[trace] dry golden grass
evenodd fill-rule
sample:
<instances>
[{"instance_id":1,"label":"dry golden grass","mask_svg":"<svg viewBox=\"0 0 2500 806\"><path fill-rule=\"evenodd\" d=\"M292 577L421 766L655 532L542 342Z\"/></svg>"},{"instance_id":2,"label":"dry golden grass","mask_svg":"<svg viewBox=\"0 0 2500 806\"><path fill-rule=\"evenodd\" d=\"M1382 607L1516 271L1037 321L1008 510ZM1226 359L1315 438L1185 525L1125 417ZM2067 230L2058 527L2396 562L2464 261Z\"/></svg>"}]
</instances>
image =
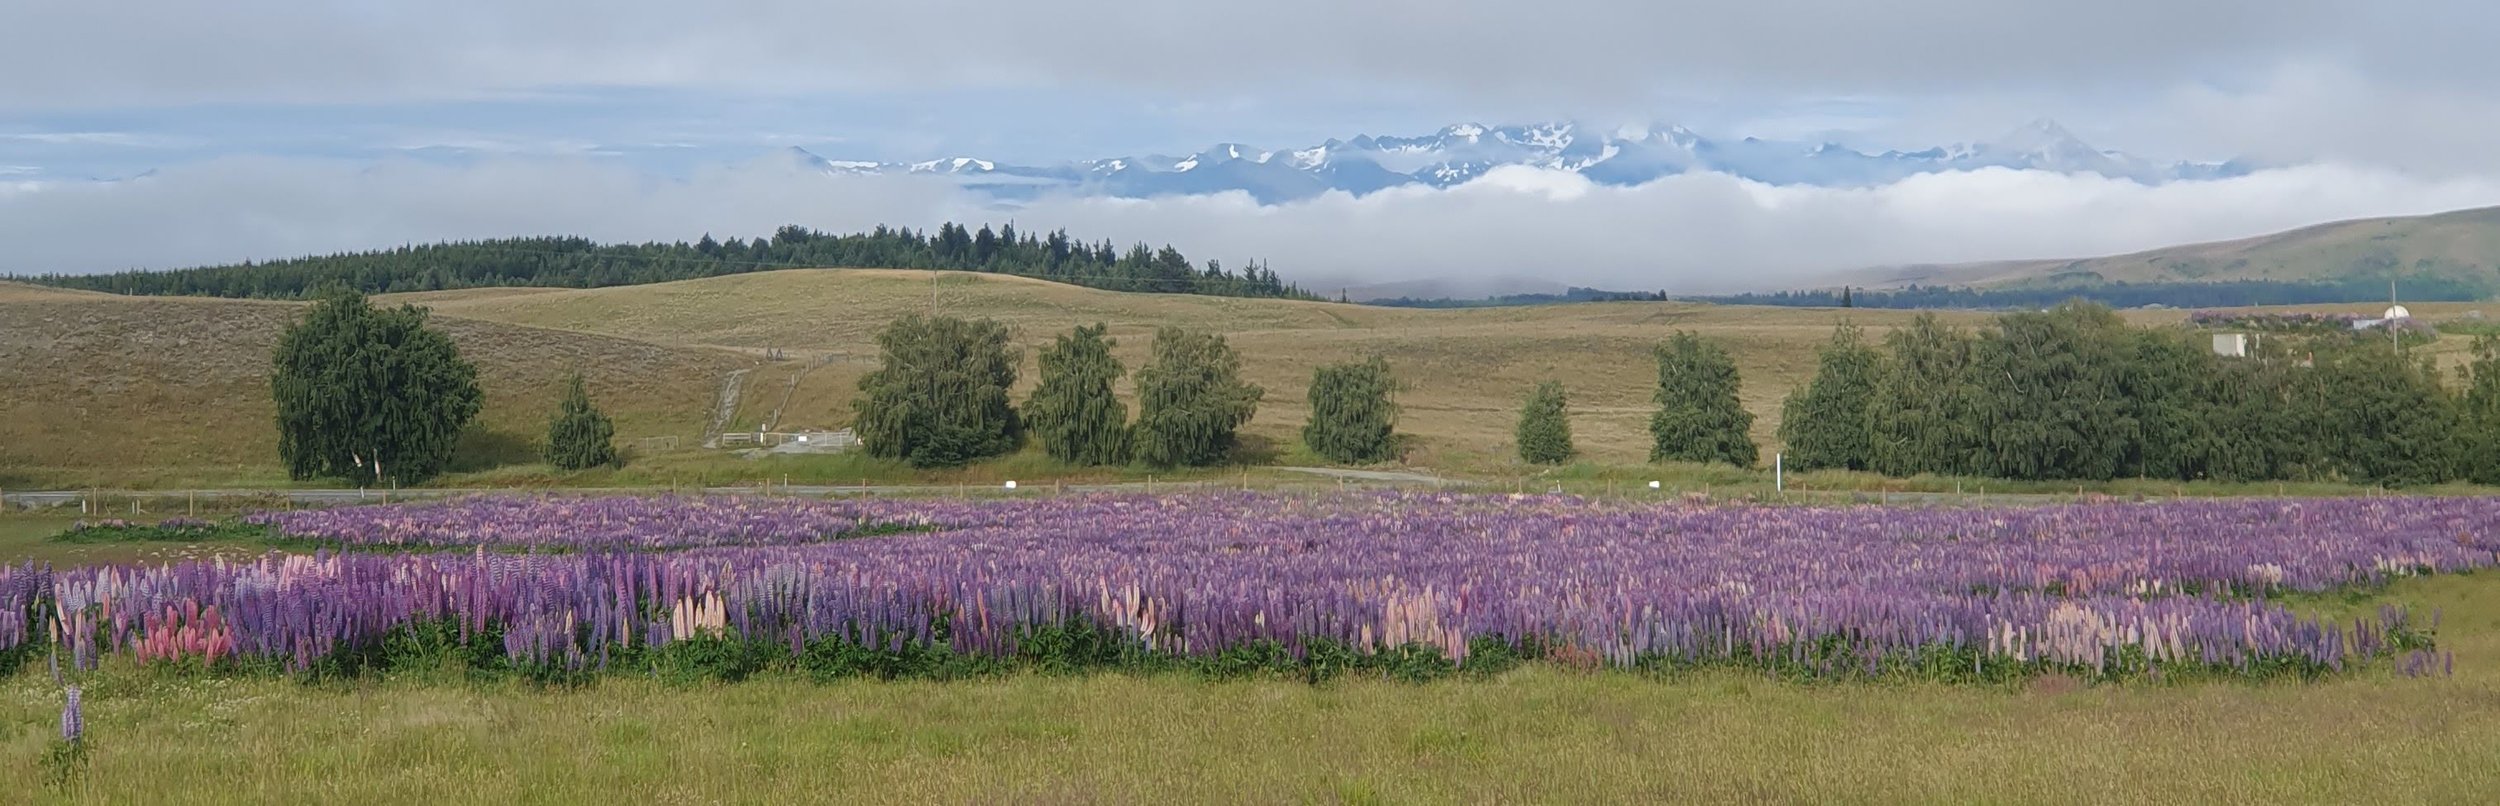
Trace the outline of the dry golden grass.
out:
<instances>
[{"instance_id":1,"label":"dry golden grass","mask_svg":"<svg viewBox=\"0 0 2500 806\"><path fill-rule=\"evenodd\" d=\"M1578 442L1598 462L1639 462L1646 459L1646 425L1656 369L1648 350L1678 329L1697 330L1731 350L1744 374L1743 402L1757 414L1756 438L1772 443L1781 398L1813 370L1814 350L1843 316L1878 333L1915 315L1904 311L1749 308L1672 303L1625 303L1463 310L1412 310L1323 303L1104 292L1014 277L882 270L817 270L771 272L640 287L469 295L436 303L445 314L655 341L756 351L777 347L797 357L834 360L807 372L783 424L844 425L857 376L874 368L874 333L894 316L915 311L991 317L1011 324L1026 352L1025 385L1032 384L1038 348L1059 332L1100 321L1110 324L1121 358L1133 370L1144 362L1152 331L1163 324L1222 331L1243 355L1245 375L1269 390L1249 433L1289 446L1307 414L1307 382L1315 366L1376 353L1385 356L1408 384L1401 430L1415 438L1411 464L1468 469L1507 463L1518 400L1538 381L1558 378L1571 386ZM760 423L759 392L777 399L788 370L755 373L741 421ZM1946 314L1952 320L1976 325L1984 315Z\"/></svg>"},{"instance_id":2,"label":"dry golden grass","mask_svg":"<svg viewBox=\"0 0 2500 806\"><path fill-rule=\"evenodd\" d=\"M1630 303L1454 310L1399 309L1325 303L1106 292L1001 275L879 270L795 270L606 289L479 289L381 296L382 301L428 304L487 372L487 426L519 436L533 435L562 373L581 366L627 437L701 434L726 369L749 365L733 427L750 429L773 419L780 429L845 427L858 378L876 366L874 334L896 315L932 311L1007 321L1025 352L1024 390L1036 380L1038 349L1075 325L1107 322L1131 371L1143 364L1154 328L1174 324L1224 332L1244 357L1244 373L1268 393L1248 432L1254 442L1289 453L1307 413L1307 379L1323 363L1382 354L1410 387L1401 397L1409 464L1460 474L1511 476L1511 433L1519 400L1536 382L1555 378L1570 385L1577 443L1591 462L1632 465L1645 460L1655 370L1649 349L1679 329L1695 330L1730 350L1743 373L1742 401L1756 416L1754 435L1767 453L1775 448L1781 400L1813 371L1815 350L1844 317L1878 337L1916 312ZM228 477L271 476L275 465L263 366L269 345L291 308L283 303L116 296L0 284L0 361L1 464L95 471L170 464L219 467ZM2424 349L2447 366L2463 362L2468 340L2451 336ZM2453 317L2480 307L2466 302L2413 305L2420 316ZM2177 323L2186 311L2126 311L2137 325ZM1941 316L1960 326L1984 325L1989 314L1952 311ZM2295 308L2376 315L2375 303ZM796 360L760 361L773 348Z\"/></svg>"},{"instance_id":3,"label":"dry golden grass","mask_svg":"<svg viewBox=\"0 0 2500 806\"><path fill-rule=\"evenodd\" d=\"M11 286L0 289L0 484L119 483L127 479L263 480L281 478L267 381L271 349L299 306L292 303L168 297L138 298ZM617 422L621 439L672 434L690 440L699 435L723 374L746 361L723 352L440 316L437 322L480 369L486 400L467 462L526 459L561 390L561 377L578 369Z\"/></svg>"}]
</instances>

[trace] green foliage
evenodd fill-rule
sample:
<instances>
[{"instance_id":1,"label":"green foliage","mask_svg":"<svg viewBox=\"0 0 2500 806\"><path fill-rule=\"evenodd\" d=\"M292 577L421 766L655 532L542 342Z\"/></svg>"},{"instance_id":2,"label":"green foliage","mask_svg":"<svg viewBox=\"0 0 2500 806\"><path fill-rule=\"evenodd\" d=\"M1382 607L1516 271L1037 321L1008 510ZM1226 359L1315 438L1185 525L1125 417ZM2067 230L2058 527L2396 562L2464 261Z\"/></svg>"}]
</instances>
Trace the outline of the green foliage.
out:
<instances>
[{"instance_id":1,"label":"green foliage","mask_svg":"<svg viewBox=\"0 0 2500 806\"><path fill-rule=\"evenodd\" d=\"M2485 426L2500 407L2500 340L2489 342L2482 376L2494 379L2491 388L2475 393L2476 368L2467 369L2467 395L2451 396L2430 366L2411 361L2378 337L2331 333L2270 338L2247 358L2213 356L2197 334L2178 330L2131 330L2106 308L2074 302L2049 311L2006 314L1975 339L1924 316L1886 337L1890 352L1866 416L1874 470L1896 476L1919 474L1982 475L2027 480L2110 479L2125 475L2182 480L2344 480L2392 486L2435 483L2471 474L2499 430Z\"/></svg>"},{"instance_id":2,"label":"green foliage","mask_svg":"<svg viewBox=\"0 0 2500 806\"><path fill-rule=\"evenodd\" d=\"M274 543L282 539L273 527L244 523L238 521L216 522L169 519L156 524L146 525L107 520L98 522L78 521L71 528L47 538L50 542L85 545L159 542L170 543L255 542Z\"/></svg>"},{"instance_id":3,"label":"green foliage","mask_svg":"<svg viewBox=\"0 0 2500 806\"><path fill-rule=\"evenodd\" d=\"M860 395L854 402L857 434L871 456L906 460L916 467L948 467L1014 451L1022 438L1022 426L1008 394L1016 379L1020 352L1009 347L1007 328L993 320L968 321L950 317L924 317L916 314L897 319L878 335L883 365L859 380Z\"/></svg>"},{"instance_id":4,"label":"green foliage","mask_svg":"<svg viewBox=\"0 0 2500 806\"><path fill-rule=\"evenodd\" d=\"M563 470L578 470L617 463L613 443L614 428L609 418L592 404L588 397L582 376L575 374L569 380L566 394L557 413L551 420L543 456L550 465Z\"/></svg>"},{"instance_id":5,"label":"green foliage","mask_svg":"<svg viewBox=\"0 0 2500 806\"><path fill-rule=\"evenodd\" d=\"M1976 475L1983 437L1977 424L1977 406L1971 380L1973 339L1962 330L1945 326L1931 314L1922 314L1906 327L1889 332L1884 340L1890 354L1868 407L1870 468L1885 475L1904 476L1919 474Z\"/></svg>"},{"instance_id":6,"label":"green foliage","mask_svg":"<svg viewBox=\"0 0 2500 806\"><path fill-rule=\"evenodd\" d=\"M2122 462L2124 473L2146 478L2192 480L2212 472L2214 463L2206 453L2219 445L2210 441L2216 430L2212 380L2217 375L2219 358L2187 334L2168 329L2124 332L2116 336L2125 366L2120 392L2137 431Z\"/></svg>"},{"instance_id":7,"label":"green foliage","mask_svg":"<svg viewBox=\"0 0 2500 806\"><path fill-rule=\"evenodd\" d=\"M2021 312L2000 316L1996 327L1982 334L1971 351L1974 399L1985 434L1979 469L1983 475L2014 479L2111 479L2128 469L2131 448L2137 444L2139 427L2127 391L2132 356L2126 327L2109 309L2088 303L2069 303L2045 312Z\"/></svg>"},{"instance_id":8,"label":"green foliage","mask_svg":"<svg viewBox=\"0 0 2500 806\"><path fill-rule=\"evenodd\" d=\"M67 741L59 739L48 740L41 763L45 785L56 790L70 790L85 777L89 766L89 740Z\"/></svg>"},{"instance_id":9,"label":"green foliage","mask_svg":"<svg viewBox=\"0 0 2500 806\"><path fill-rule=\"evenodd\" d=\"M713 240L708 234L698 243L601 244L571 236L442 243L386 250L169 271L135 271L94 275L47 275L29 279L51 285L121 293L273 298L302 297L331 286L347 286L368 294L505 286L601 287L671 281L778 269L832 266L961 270L1028 276L1111 290L1270 298L1317 299L1256 261L1235 273L1210 260L1202 270L1170 245L1154 250L1141 242L1121 251L1108 241L1090 244L1072 240L1065 229L1045 234L984 226L978 232L950 222L932 231L880 226L867 233L836 235L788 225L766 238Z\"/></svg>"},{"instance_id":10,"label":"green foliage","mask_svg":"<svg viewBox=\"0 0 2500 806\"><path fill-rule=\"evenodd\" d=\"M274 353L272 386L279 436L279 451L293 478L331 477L380 483L415 484L438 474L447 463L461 433L482 406L474 367L461 358L449 338L425 326L427 311L413 306L378 311L359 293L344 291L328 296L285 330Z\"/></svg>"},{"instance_id":11,"label":"green foliage","mask_svg":"<svg viewBox=\"0 0 2500 806\"><path fill-rule=\"evenodd\" d=\"M1253 417L1265 390L1239 379L1240 359L1221 336L1166 326L1157 331L1148 364L1138 371L1136 381L1141 412L1132 437L1135 458L1154 466L1204 466L1224 462L1236 444L1236 431Z\"/></svg>"},{"instance_id":12,"label":"green foliage","mask_svg":"<svg viewBox=\"0 0 2500 806\"><path fill-rule=\"evenodd\" d=\"M1807 384L1784 401L1779 436L1785 447L1787 465L1798 470L1832 469L1865 470L1871 466L1872 452L1868 426L1869 409L1882 373L1882 355L1864 340L1861 329L1845 323L1835 329L1831 340L1819 351L1817 372Z\"/></svg>"},{"instance_id":13,"label":"green foliage","mask_svg":"<svg viewBox=\"0 0 2500 806\"><path fill-rule=\"evenodd\" d=\"M1393 399L1396 382L1384 358L1374 356L1364 361L1342 363L1316 368L1309 394L1312 415L1301 433L1305 445L1314 453L1335 463L1352 464L1380 462L1391 458L1394 452L1394 427L1399 409Z\"/></svg>"},{"instance_id":14,"label":"green foliage","mask_svg":"<svg viewBox=\"0 0 2500 806\"><path fill-rule=\"evenodd\" d=\"M2476 336L2473 345L2473 360L2462 371L2465 388L2460 399L2460 416L2467 435L2461 474L2480 484L2500 484L2500 334L2487 334Z\"/></svg>"},{"instance_id":15,"label":"green foliage","mask_svg":"<svg viewBox=\"0 0 2500 806\"><path fill-rule=\"evenodd\" d=\"M1059 336L1039 354L1041 380L1024 407L1024 419L1051 457L1074 465L1103 465L1124 463L1127 454L1128 426L1125 406L1115 397L1113 385L1126 371L1110 350L1117 342L1106 337L1107 327L1100 323Z\"/></svg>"},{"instance_id":16,"label":"green foliage","mask_svg":"<svg viewBox=\"0 0 2500 806\"><path fill-rule=\"evenodd\" d=\"M1523 405L1515 433L1520 460L1533 464L1561 464L1569 461L1576 453L1567 414L1567 394L1561 382L1542 382L1532 390Z\"/></svg>"},{"instance_id":17,"label":"green foliage","mask_svg":"<svg viewBox=\"0 0 2500 806\"><path fill-rule=\"evenodd\" d=\"M1749 468L1758 459L1758 449L1748 433L1754 416L1743 408L1738 399L1740 379L1732 358L1721 348L1689 332L1679 331L1669 342L1654 351L1659 362L1659 384L1653 400L1661 407L1651 418L1650 429L1655 440L1650 459L1727 463Z\"/></svg>"},{"instance_id":18,"label":"green foliage","mask_svg":"<svg viewBox=\"0 0 2500 806\"><path fill-rule=\"evenodd\" d=\"M2320 434L2336 471L2348 480L2391 485L2429 484L2455 478L2461 459L2459 439L2460 425L2456 403L2438 383L2436 371L2426 364L2408 361L2387 345L2369 342L2320 353L2316 360L2314 401L2322 416Z\"/></svg>"}]
</instances>

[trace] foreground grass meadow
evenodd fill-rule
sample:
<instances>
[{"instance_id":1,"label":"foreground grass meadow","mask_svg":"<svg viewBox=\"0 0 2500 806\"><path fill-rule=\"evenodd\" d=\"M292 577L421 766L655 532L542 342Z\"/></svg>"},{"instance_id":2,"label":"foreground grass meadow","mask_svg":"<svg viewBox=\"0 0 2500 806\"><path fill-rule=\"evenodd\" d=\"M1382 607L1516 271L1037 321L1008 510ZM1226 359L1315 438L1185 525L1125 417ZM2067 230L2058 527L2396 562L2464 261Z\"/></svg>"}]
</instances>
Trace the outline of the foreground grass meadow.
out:
<instances>
[{"instance_id":1,"label":"foreground grass meadow","mask_svg":"<svg viewBox=\"0 0 2500 806\"><path fill-rule=\"evenodd\" d=\"M1495 677L1410 684L1365 678L1334 682L1208 681L1181 675L1022 675L985 680L817 683L790 675L691 687L617 678L574 689L407 678L334 686L116 671L89 689L93 768L74 790L14 787L6 799L34 802L416 803L1115 802L2157 802L2476 803L2500 786L2500 584L2490 574L2401 582L2383 600L2446 609L2443 643L2458 654L2454 678L2403 678L2384 671L2319 683L2074 686L2051 680L2004 686L1779 683L1736 672L1662 678L1531 665ZM0 699L0 772L31 782L60 704L39 669L10 678Z\"/></svg>"},{"instance_id":2,"label":"foreground grass meadow","mask_svg":"<svg viewBox=\"0 0 2500 806\"><path fill-rule=\"evenodd\" d=\"M1183 672L1013 672L951 680L816 679L785 668L737 682L675 682L615 673L556 687L458 669L397 669L356 679L304 682L274 674L198 674L112 656L84 674L89 763L70 786L38 785L60 713L60 694L40 662L0 680L0 777L4 802L615 802L656 803L901 802L2485 802L2500 786L2500 572L2404 577L2380 588L2280 594L2272 600L2302 615L2348 625L2392 604L2439 617L2438 650L2453 654L2454 675L2406 676L2385 659L2334 675L2156 682L2137 677L2094 683L2055 672L1974 684L1907 679L1779 680L1760 670L1590 671L1551 661L1415 684L1357 673L1315 684L1287 678L1212 679ZM253 546L96 546L49 541L59 521L0 519L0 558L13 563L40 552L99 551L52 562L157 562L225 552L248 557Z\"/></svg>"}]
</instances>

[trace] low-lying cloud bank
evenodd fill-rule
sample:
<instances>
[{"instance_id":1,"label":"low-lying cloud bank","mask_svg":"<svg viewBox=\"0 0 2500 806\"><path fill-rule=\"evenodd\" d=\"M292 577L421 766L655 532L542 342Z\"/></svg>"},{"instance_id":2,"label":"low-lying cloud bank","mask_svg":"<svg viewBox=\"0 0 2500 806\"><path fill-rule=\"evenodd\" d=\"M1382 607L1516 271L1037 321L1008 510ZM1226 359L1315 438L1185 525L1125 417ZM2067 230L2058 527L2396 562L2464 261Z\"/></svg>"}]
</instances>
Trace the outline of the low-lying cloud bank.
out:
<instances>
[{"instance_id":1,"label":"low-lying cloud bank","mask_svg":"<svg viewBox=\"0 0 2500 806\"><path fill-rule=\"evenodd\" d=\"M1716 174L1684 175L1630 188L1598 186L1570 173L1508 167L1454 190L1400 189L1358 198L1340 195L1265 207L1239 193L1146 200L1050 198L1011 208L930 177L827 177L768 161L704 172L684 181L651 179L624 166L588 160L515 160L456 166L408 161L380 165L300 159L233 158L182 166L136 180L95 184L0 183L0 273L87 272L266 259L455 239L570 233L600 240L692 240L703 234L755 236L792 223L833 231L957 221L1012 221L1028 231L1064 227L1081 238L1174 245L1200 259L1262 259L1286 277L1320 285L1417 279L1523 276L1597 287L1705 292L1770 289L1808 284L1831 272L1892 264L2089 256L2252 235L2344 218L2425 213L2500 204L2500 177L2427 179L2384 170L2325 165L2277 169L2226 180L2148 186L2091 176L1998 170L1929 175L1864 190L1768 185Z\"/></svg>"}]
</instances>

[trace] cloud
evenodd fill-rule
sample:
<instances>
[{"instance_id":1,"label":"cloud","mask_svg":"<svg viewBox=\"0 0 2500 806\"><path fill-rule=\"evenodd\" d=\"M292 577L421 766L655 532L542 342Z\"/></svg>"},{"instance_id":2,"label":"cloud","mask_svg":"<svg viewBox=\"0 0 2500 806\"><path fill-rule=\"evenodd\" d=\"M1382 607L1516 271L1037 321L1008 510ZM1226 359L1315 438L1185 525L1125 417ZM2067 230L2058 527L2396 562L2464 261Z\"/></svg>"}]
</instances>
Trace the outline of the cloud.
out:
<instances>
[{"instance_id":1,"label":"cloud","mask_svg":"<svg viewBox=\"0 0 2500 806\"><path fill-rule=\"evenodd\" d=\"M1454 189L1403 188L1356 198L1341 194L1265 207L1240 194L1140 200L1051 198L1006 211L943 180L905 176L826 177L771 160L701 172L686 180L653 180L621 165L586 159L492 159L460 165L394 159L380 165L304 159L226 158L122 182L0 185L0 272L89 271L255 260L453 239L572 233L601 240L690 240L702 234L755 236L792 223L841 232L888 224L928 227L942 221L1012 221L1028 231L1065 227L1080 238L1173 245L1200 259L1263 259L1285 276L1314 284L1440 277L1531 276L1590 286L1699 292L1773 288L1810 282L1823 273L1890 264L2087 256L2266 233L2326 220L2500 204L2500 182L2483 175L2431 180L2395 171L2331 165L2272 170L2230 180L2146 186L2103 178L2002 170L1927 175L1863 190L1770 185L1713 174L1677 176L1633 188L1599 186L1573 174L1510 167Z\"/></svg>"},{"instance_id":2,"label":"cloud","mask_svg":"<svg viewBox=\"0 0 2500 806\"><path fill-rule=\"evenodd\" d=\"M1752 3L1665 3L1640 0L1563 0L1526 6L1509 0L1270 1L1252 6L1143 0L1011 3L994 0L871 0L833 5L797 0L723 0L696 11L658 0L455 0L426 4L101 0L11 4L0 11L0 30L53 32L0 49L0 75L45 75L45 80L0 83L0 108L321 101L363 103L541 93L572 87L677 87L751 92L1071 86L1140 88L1213 108L1291 90L1383 101L1437 97L1577 109L1616 102L1642 108L1661 94L1900 94L2030 87L2137 88L2313 60L2348 65L2377 79L2405 81L2500 74L2500 57L2486 46L2500 13L2479 0L2405 0L2360 4L2330 0L2106 0L2088 5L1977 0L1776 0Z\"/></svg>"}]
</instances>

